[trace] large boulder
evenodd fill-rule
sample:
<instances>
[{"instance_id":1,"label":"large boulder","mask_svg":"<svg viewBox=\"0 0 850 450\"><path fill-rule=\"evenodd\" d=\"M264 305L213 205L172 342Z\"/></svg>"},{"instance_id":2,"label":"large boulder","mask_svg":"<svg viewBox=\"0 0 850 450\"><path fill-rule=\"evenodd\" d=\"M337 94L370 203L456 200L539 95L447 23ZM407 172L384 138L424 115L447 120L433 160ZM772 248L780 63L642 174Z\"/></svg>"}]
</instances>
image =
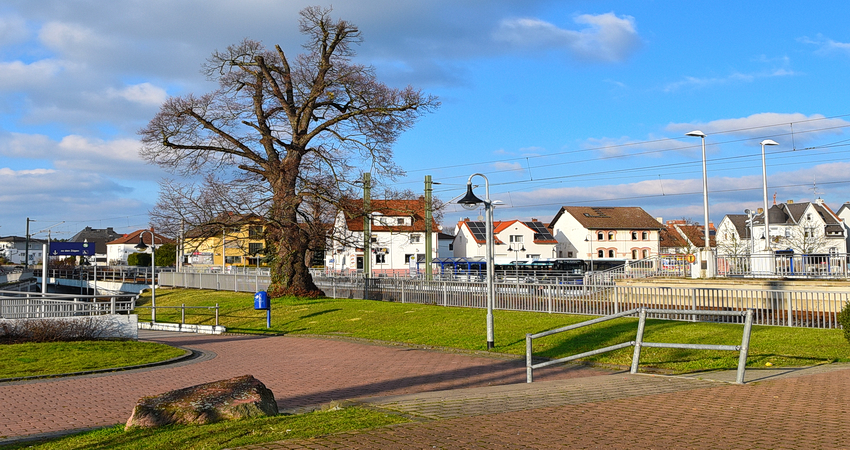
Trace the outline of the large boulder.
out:
<instances>
[{"instance_id":1,"label":"large boulder","mask_svg":"<svg viewBox=\"0 0 850 450\"><path fill-rule=\"evenodd\" d=\"M252 417L278 415L278 409L272 392L261 382L250 375L208 383L172 391L156 396L144 397L138 400L131 416L126 423L125 430L134 427L152 428L170 424L202 424Z\"/></svg>"}]
</instances>

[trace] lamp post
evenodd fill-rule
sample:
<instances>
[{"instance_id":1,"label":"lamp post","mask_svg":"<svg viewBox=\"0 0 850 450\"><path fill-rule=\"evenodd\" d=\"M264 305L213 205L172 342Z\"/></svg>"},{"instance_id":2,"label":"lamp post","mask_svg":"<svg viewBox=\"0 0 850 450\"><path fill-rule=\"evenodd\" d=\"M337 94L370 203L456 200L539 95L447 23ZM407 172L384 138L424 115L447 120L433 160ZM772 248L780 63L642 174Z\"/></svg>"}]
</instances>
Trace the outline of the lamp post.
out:
<instances>
[{"instance_id":1,"label":"lamp post","mask_svg":"<svg viewBox=\"0 0 850 450\"><path fill-rule=\"evenodd\" d=\"M515 254L515 266L516 282L518 289L519 287L519 282L518 261L518 253L526 251L525 247L521 243L522 247L518 249L513 249L510 245L507 251L509 252L513 251Z\"/></svg>"},{"instance_id":2,"label":"lamp post","mask_svg":"<svg viewBox=\"0 0 850 450\"><path fill-rule=\"evenodd\" d=\"M493 204L490 199L489 190L489 181L487 177L479 173L475 173L469 176L467 184L467 194L462 198L456 202L460 204L467 210L473 210L483 203L485 209L486 221L486 258L487 280L487 314L486 318L487 326L487 350L494 349L494 340L493 311L495 299L494 278L494 253L493 230ZM485 199L483 200L474 195L471 179L477 175L485 179Z\"/></svg>"},{"instance_id":3,"label":"lamp post","mask_svg":"<svg viewBox=\"0 0 850 450\"><path fill-rule=\"evenodd\" d=\"M703 188L704 214L704 224L705 228L704 237L704 250L710 253L709 226L709 217L708 192L706 162L705 139L706 135L702 132L698 130L686 133L686 136L696 136L701 138L702 146L702 166Z\"/></svg>"},{"instance_id":4,"label":"lamp post","mask_svg":"<svg viewBox=\"0 0 850 450\"><path fill-rule=\"evenodd\" d=\"M766 139L760 142L761 148L763 180L763 191L764 213L764 234L765 244L764 251L767 252L771 251L770 244L769 228L768 201L767 182L765 156L765 145L780 145L776 142L770 139Z\"/></svg>"},{"instance_id":5,"label":"lamp post","mask_svg":"<svg viewBox=\"0 0 850 450\"><path fill-rule=\"evenodd\" d=\"M146 251L148 247L143 241L144 234L147 233L151 235L151 257L152 279L152 284L151 286L152 292L151 309L152 307L151 316L151 322L155 324L156 318L156 309L155 298L156 292L155 263L155 236L152 231L142 230L139 235L139 243L134 248L142 252Z\"/></svg>"}]
</instances>

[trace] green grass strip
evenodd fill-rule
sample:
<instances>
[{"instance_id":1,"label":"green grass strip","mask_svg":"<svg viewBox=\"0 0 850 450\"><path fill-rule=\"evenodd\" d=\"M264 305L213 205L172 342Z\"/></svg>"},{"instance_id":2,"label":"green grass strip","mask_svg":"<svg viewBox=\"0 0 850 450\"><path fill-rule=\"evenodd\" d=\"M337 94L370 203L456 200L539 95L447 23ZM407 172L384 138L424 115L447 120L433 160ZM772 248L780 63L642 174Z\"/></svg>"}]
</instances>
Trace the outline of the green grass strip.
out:
<instances>
[{"instance_id":1,"label":"green grass strip","mask_svg":"<svg viewBox=\"0 0 850 450\"><path fill-rule=\"evenodd\" d=\"M271 301L271 328L266 329L266 312L253 310L253 295L248 293L179 289L157 291L157 306L177 306L181 304L203 306L221 305L220 322L231 332L259 334L310 334L370 339L419 345L482 351L486 350L486 333L485 310L351 299L314 299L278 298ZM765 326L754 326L748 361L748 367L759 367L769 363L775 366L801 366L836 361L850 361L850 346L839 329L812 329ZM536 340L533 351L535 356L559 358L635 339L637 319L624 318ZM593 316L504 311L496 310L494 314L496 352L525 355L525 333L534 333L588 320ZM655 320L648 320L644 341L733 345L740 344L743 325ZM655 368L680 373L719 369L733 369L737 367L738 352L643 348L640 369ZM633 350L628 348L585 359L593 363L629 366ZM187 309L186 318L187 323L214 324L213 311ZM162 309L157 312L157 321L180 322L180 311ZM149 320L149 309L139 309L139 320ZM140 304L149 304L150 295L140 298Z\"/></svg>"},{"instance_id":2,"label":"green grass strip","mask_svg":"<svg viewBox=\"0 0 850 450\"><path fill-rule=\"evenodd\" d=\"M165 361L185 354L184 350L157 343L129 341L78 341L72 342L29 343L0 345L0 378L10 378L30 376L40 376L108 369Z\"/></svg>"},{"instance_id":3,"label":"green grass strip","mask_svg":"<svg viewBox=\"0 0 850 450\"><path fill-rule=\"evenodd\" d=\"M207 450L229 448L292 439L304 439L333 433L372 428L409 421L400 416L357 407L338 410L320 411L304 414L220 422L214 424L193 426L171 426L152 429L132 429L125 432L123 424L44 442L28 442L0 447L4 449L73 450L152 450L156 449Z\"/></svg>"}]
</instances>

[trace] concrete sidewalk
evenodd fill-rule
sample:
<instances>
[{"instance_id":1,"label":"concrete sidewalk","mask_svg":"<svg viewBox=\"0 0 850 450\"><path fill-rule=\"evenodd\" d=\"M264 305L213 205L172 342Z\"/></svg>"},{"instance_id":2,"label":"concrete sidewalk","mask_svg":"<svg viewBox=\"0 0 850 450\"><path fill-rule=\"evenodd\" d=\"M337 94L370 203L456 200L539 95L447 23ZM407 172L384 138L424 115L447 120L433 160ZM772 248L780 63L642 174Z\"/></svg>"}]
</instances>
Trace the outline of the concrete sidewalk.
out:
<instances>
[{"instance_id":1,"label":"concrete sidewalk","mask_svg":"<svg viewBox=\"0 0 850 450\"><path fill-rule=\"evenodd\" d=\"M850 420L847 413L850 388L850 365L842 364L799 369L752 370L745 386L707 379L706 375L719 379L735 379L735 371L703 374L699 377L673 377L622 373L593 377L363 399L358 404L404 414L418 420L408 424L297 441L287 441L244 447L243 450L374 448L388 449L429 448L501 449L506 448L639 449L850 449Z\"/></svg>"},{"instance_id":2,"label":"concrete sidewalk","mask_svg":"<svg viewBox=\"0 0 850 450\"><path fill-rule=\"evenodd\" d=\"M305 441L288 441L248 447L252 449L313 448L850 448L847 413L850 387L850 365L828 365L802 369L747 370L747 385L729 385L736 372L703 373L688 377L633 375L577 366L553 367L535 371L535 383L525 384L524 359L502 355L450 353L419 347L374 345L370 343L305 337L203 336L161 332L141 332L140 338L197 350L199 357L173 365L67 378L0 383L0 444L28 438L53 436L125 422L139 397L246 374L254 375L274 392L281 411L304 412L329 402L345 400L416 418L417 422L379 429L331 436Z\"/></svg>"},{"instance_id":3,"label":"concrete sidewalk","mask_svg":"<svg viewBox=\"0 0 850 450\"><path fill-rule=\"evenodd\" d=\"M310 410L332 401L360 398L520 383L525 380L524 359L483 354L451 353L420 347L379 345L341 340L282 336L201 335L140 331L140 339L193 349L199 353L197 358L171 365L70 377L7 382L0 383L0 444L27 438L48 437L126 422L138 398L204 383L248 374L253 375L275 393L280 410L293 412ZM541 372L540 380L564 379L602 375L610 372L579 366L564 366Z\"/></svg>"}]
</instances>

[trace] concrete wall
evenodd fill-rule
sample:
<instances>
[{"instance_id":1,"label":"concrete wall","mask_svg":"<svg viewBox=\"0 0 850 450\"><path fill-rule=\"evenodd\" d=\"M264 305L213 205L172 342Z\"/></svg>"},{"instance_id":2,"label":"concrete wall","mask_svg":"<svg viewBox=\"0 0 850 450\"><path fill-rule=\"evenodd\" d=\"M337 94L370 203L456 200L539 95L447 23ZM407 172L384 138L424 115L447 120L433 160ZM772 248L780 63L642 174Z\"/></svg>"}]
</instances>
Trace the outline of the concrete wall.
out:
<instances>
[{"instance_id":1,"label":"concrete wall","mask_svg":"<svg viewBox=\"0 0 850 450\"><path fill-rule=\"evenodd\" d=\"M132 339L134 340L138 338L138 317L135 313L128 315L113 315L87 316L67 318L46 318L24 319L0 319L0 322L11 322L17 320L43 320L66 321L94 320L108 322L105 327L108 331L107 335L103 336L104 338L123 339Z\"/></svg>"}]
</instances>

